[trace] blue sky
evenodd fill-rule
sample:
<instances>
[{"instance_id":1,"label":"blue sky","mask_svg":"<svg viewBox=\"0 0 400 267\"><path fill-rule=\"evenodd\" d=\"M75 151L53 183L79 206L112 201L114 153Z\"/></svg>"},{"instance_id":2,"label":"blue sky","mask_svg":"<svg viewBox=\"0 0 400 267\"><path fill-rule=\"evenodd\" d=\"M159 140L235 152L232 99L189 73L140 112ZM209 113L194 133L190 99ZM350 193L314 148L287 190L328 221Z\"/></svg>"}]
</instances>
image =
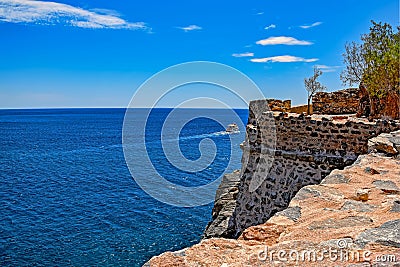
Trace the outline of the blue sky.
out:
<instances>
[{"instance_id":1,"label":"blue sky","mask_svg":"<svg viewBox=\"0 0 400 267\"><path fill-rule=\"evenodd\" d=\"M219 62L236 68L254 80L267 98L292 99L293 104L306 103L306 93L302 79L311 75L313 65L320 65L325 72L320 80L331 91L343 88L339 79L340 72L343 67L342 55L346 41L358 41L362 33L367 33L371 20L387 22L394 26L399 24L399 4L397 0L331 1L279 1L259 0L237 1L103 1L61 0L57 2L22 0L0 0L0 108L81 107L126 107L138 86L155 73L174 64L198 60Z\"/></svg>"}]
</instances>

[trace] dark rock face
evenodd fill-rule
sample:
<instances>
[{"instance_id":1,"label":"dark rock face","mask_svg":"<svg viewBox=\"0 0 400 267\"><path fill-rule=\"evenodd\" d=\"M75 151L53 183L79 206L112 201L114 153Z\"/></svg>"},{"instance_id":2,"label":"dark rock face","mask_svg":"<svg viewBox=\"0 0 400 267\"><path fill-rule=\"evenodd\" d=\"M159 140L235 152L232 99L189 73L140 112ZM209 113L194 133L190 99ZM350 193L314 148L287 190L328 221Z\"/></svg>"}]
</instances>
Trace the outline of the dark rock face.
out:
<instances>
[{"instance_id":1,"label":"dark rock face","mask_svg":"<svg viewBox=\"0 0 400 267\"><path fill-rule=\"evenodd\" d=\"M325 92L319 92L314 95L312 103L314 114L353 114L357 113L359 105L360 99L360 89L356 88L350 88L329 93Z\"/></svg>"},{"instance_id":2,"label":"dark rock face","mask_svg":"<svg viewBox=\"0 0 400 267\"><path fill-rule=\"evenodd\" d=\"M217 190L214 205L212 212L212 220L207 226L203 235L204 238L221 237L229 237L233 235L232 230L228 227L234 210L236 205L236 200L238 191L238 187L240 178L240 172L238 171L232 172L234 173L224 175L220 184Z\"/></svg>"},{"instance_id":3,"label":"dark rock face","mask_svg":"<svg viewBox=\"0 0 400 267\"><path fill-rule=\"evenodd\" d=\"M359 245L362 249L367 243L376 243L388 246L393 246L400 249L400 220L394 220L385 223L381 225L381 226L377 228L369 229L363 232L356 238L355 243Z\"/></svg>"}]
</instances>

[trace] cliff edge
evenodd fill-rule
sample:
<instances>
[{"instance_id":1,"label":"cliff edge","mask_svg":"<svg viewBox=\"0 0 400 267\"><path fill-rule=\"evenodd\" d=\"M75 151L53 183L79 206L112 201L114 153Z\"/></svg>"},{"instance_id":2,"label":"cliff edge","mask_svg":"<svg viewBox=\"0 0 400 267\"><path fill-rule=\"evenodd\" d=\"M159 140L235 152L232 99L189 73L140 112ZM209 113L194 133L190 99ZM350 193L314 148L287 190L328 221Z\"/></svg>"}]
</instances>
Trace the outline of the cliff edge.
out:
<instances>
[{"instance_id":1,"label":"cliff edge","mask_svg":"<svg viewBox=\"0 0 400 267\"><path fill-rule=\"evenodd\" d=\"M382 134L368 141L368 154L358 156L356 162L342 170L335 169L317 185L308 185L299 190L291 200L287 208L275 214L264 223L245 229L238 239L214 238L203 240L198 244L178 252L167 252L151 259L146 265L151 266L312 266L400 266L400 130L387 134Z\"/></svg>"}]
</instances>

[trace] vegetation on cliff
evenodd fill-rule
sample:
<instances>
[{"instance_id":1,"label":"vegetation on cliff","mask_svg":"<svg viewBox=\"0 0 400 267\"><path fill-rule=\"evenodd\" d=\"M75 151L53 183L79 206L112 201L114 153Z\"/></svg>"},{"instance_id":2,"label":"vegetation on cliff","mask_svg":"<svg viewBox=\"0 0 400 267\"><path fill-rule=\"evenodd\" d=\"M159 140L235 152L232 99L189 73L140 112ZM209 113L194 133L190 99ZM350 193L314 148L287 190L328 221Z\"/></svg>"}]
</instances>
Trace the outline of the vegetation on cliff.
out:
<instances>
[{"instance_id":1,"label":"vegetation on cliff","mask_svg":"<svg viewBox=\"0 0 400 267\"><path fill-rule=\"evenodd\" d=\"M353 42L346 44L343 56L346 67L341 74L341 81L346 85L359 84L362 93L360 101L359 116L363 115L372 118L378 118L383 116L397 119L400 117L399 113L400 105L399 107L400 84L399 78L400 70L400 35L399 31L400 27L397 27L397 32L394 32L390 24L372 21L372 25L368 34L362 34L361 39L362 43Z\"/></svg>"}]
</instances>

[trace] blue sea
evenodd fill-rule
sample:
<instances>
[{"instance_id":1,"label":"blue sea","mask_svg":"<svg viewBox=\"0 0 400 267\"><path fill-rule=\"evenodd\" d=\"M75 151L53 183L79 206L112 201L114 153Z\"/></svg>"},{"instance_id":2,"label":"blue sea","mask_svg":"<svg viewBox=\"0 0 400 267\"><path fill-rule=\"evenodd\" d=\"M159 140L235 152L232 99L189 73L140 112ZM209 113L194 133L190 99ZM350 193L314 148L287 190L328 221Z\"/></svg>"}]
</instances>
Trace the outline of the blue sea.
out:
<instances>
[{"instance_id":1,"label":"blue sea","mask_svg":"<svg viewBox=\"0 0 400 267\"><path fill-rule=\"evenodd\" d=\"M34 109L30 110L0 110L0 266L140 266L153 256L168 250L178 250L198 242L206 225L211 218L212 204L189 208L172 206L154 199L141 189L132 177L125 161L122 144L122 131L125 109ZM216 157L210 167L200 172L183 172L171 165L163 154L162 143L160 139L160 132L164 121L172 109L154 109L146 124L146 146L151 160L160 174L170 181L187 186L195 186L209 183L225 172L240 168L240 157L236 157L235 162L228 166L231 155L241 155L239 145L244 139L244 128L240 133L232 135L221 134L224 130L222 126L207 118L200 118L187 123L179 134L179 143L183 156L192 160L199 157L199 144L202 139L211 138L217 147ZM234 110L245 124L248 114L248 110ZM227 110L214 110L215 116L225 117ZM199 110L187 109L186 113L194 112ZM144 110L136 109L138 114ZM144 170L140 175L147 175Z\"/></svg>"}]
</instances>

